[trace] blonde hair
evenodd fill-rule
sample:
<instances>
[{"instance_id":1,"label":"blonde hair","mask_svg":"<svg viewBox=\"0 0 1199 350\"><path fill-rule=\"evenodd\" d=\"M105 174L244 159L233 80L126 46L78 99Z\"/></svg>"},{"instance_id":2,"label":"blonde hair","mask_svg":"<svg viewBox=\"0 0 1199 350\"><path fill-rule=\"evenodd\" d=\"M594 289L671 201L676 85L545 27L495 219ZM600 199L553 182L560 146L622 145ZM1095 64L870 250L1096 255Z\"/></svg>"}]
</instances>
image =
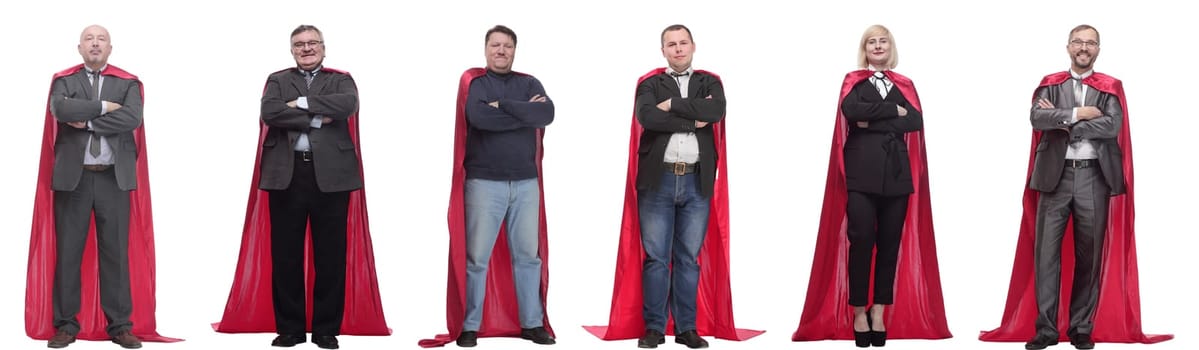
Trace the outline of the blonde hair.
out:
<instances>
[{"instance_id":1,"label":"blonde hair","mask_svg":"<svg viewBox=\"0 0 1199 350\"><path fill-rule=\"evenodd\" d=\"M885 67L874 67L880 69L894 69L898 64L898 52L896 42L890 31L884 26L876 24L867 28L862 35L858 50L858 67L865 69L870 65L867 56L866 44L870 37L879 36L885 36L890 43L890 55Z\"/></svg>"}]
</instances>

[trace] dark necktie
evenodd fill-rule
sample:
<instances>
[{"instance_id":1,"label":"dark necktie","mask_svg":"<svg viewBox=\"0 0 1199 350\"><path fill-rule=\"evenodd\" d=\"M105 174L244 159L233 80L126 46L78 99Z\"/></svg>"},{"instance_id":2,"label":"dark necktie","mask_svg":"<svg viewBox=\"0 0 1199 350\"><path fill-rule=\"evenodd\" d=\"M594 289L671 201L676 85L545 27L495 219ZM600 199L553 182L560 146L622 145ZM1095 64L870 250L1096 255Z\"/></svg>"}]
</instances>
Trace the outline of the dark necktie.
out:
<instances>
[{"instance_id":1,"label":"dark necktie","mask_svg":"<svg viewBox=\"0 0 1199 350\"><path fill-rule=\"evenodd\" d=\"M1076 78L1072 79L1073 83L1073 87L1074 95L1076 100L1076 104L1080 107L1084 105L1085 99L1085 95L1083 87L1082 80Z\"/></svg>"},{"instance_id":2,"label":"dark necktie","mask_svg":"<svg viewBox=\"0 0 1199 350\"><path fill-rule=\"evenodd\" d=\"M94 133L90 133L89 154L93 157L99 157L101 154L101 150L100 137ZM95 100L100 100L99 94L100 92L99 86L100 72L95 70L91 75L92 92Z\"/></svg>"},{"instance_id":3,"label":"dark necktie","mask_svg":"<svg viewBox=\"0 0 1199 350\"><path fill-rule=\"evenodd\" d=\"M316 73L313 71L302 71L304 75L306 82L306 87L310 87L314 79Z\"/></svg>"},{"instance_id":4,"label":"dark necktie","mask_svg":"<svg viewBox=\"0 0 1199 350\"><path fill-rule=\"evenodd\" d=\"M877 90L882 97L886 98L888 90L886 83L888 79L882 71L876 71L873 76L874 78L874 84Z\"/></svg>"}]
</instances>

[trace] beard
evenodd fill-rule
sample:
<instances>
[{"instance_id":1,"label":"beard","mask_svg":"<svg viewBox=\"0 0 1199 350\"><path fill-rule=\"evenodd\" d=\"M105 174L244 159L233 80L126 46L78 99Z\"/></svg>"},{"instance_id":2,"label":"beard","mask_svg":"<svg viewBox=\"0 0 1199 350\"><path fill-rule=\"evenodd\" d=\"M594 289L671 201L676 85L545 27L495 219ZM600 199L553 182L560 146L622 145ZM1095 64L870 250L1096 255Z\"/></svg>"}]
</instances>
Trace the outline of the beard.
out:
<instances>
[{"instance_id":1,"label":"beard","mask_svg":"<svg viewBox=\"0 0 1199 350\"><path fill-rule=\"evenodd\" d=\"M1073 63L1074 67L1081 69L1089 69L1092 67L1096 57L1092 54L1088 53L1085 57L1080 54L1076 54L1073 58Z\"/></svg>"}]
</instances>

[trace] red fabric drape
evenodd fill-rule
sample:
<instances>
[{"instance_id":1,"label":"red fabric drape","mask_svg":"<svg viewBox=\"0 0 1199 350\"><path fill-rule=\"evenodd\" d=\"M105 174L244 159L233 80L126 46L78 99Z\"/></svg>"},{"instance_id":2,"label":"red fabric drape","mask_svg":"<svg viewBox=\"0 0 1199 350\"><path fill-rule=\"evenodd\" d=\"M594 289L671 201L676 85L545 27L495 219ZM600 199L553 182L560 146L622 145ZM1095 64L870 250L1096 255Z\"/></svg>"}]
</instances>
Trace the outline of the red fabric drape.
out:
<instances>
[{"instance_id":1,"label":"red fabric drape","mask_svg":"<svg viewBox=\"0 0 1199 350\"><path fill-rule=\"evenodd\" d=\"M1141 323L1139 289L1134 229L1134 186L1132 144L1129 127L1129 112L1121 81L1103 73L1095 73L1082 81L1087 86L1119 98L1124 116L1117 141L1123 156L1123 169L1127 193L1109 198L1109 215L1101 267L1100 295L1093 318L1094 326L1092 337L1095 342L1154 343L1172 339L1173 334L1147 335L1142 332ZM1023 210L1016 252L1006 305L1000 326L994 330L981 332L979 339L985 341L1005 341L1020 342L1027 341L1035 335L1035 320L1038 312L1035 294L1034 248L1036 231L1035 226L1039 192L1029 189L1026 183L1032 173L1036 151L1042 132L1033 130L1026 182L1023 197ZM1057 322L1061 341L1066 341L1074 264L1072 224L1068 223L1062 245L1061 263L1062 275L1061 293ZM1045 76L1037 88L1059 85L1071 77L1069 72L1059 72Z\"/></svg>"},{"instance_id":2,"label":"red fabric drape","mask_svg":"<svg viewBox=\"0 0 1199 350\"><path fill-rule=\"evenodd\" d=\"M448 221L450 243L448 267L446 322L448 333L437 335L430 339L419 340L418 345L425 348L441 346L454 341L462 331L462 323L465 317L466 259L466 240L464 190L466 175L463 163L466 151L467 125L465 107L470 85L473 80L486 74L486 70L482 68L470 68L462 74L458 91L454 137L454 155L452 167L452 184L449 202ZM510 257L504 225L502 225L489 263L482 323L478 332L478 337L514 337L520 335L520 322L512 275ZM548 267L549 263L542 165L543 150L542 139L545 129L538 129L536 162L540 195L539 222L539 241L538 254L542 261L540 296L545 315L543 321L544 327L552 334L545 302L548 288Z\"/></svg>"},{"instance_id":3,"label":"red fabric drape","mask_svg":"<svg viewBox=\"0 0 1199 350\"><path fill-rule=\"evenodd\" d=\"M696 329L701 336L709 336L729 340L746 340L765 332L756 330L738 329L734 323L729 272L729 227L727 159L725 143L725 121L709 124L713 129L715 146L717 154L717 173L711 200L708 230L699 256L700 276L696 304L697 308ZM625 197L609 322L609 326L584 326L587 331L604 340L634 339L642 336L645 330L642 309L643 300L641 278L645 251L641 245L636 186L639 139L643 130L634 113L631 127ZM664 73L665 68L657 68L639 78L637 84L652 76ZM672 332L674 319L670 318L667 325L667 332ZM719 77L714 73L697 70L697 72Z\"/></svg>"},{"instance_id":4,"label":"red fabric drape","mask_svg":"<svg viewBox=\"0 0 1199 350\"><path fill-rule=\"evenodd\" d=\"M870 70L857 70L847 74L843 82L838 103L824 201L806 299L799 326L792 336L792 341L845 340L852 339L852 307L848 303L848 248L846 211L847 197L843 152L849 126L841 113L840 104L854 86L872 74ZM892 339L942 339L951 337L946 321L940 284L932 217L927 161L922 130L905 134L915 192L910 195L900 248L894 292L895 303L889 306L885 315L888 335ZM906 77L892 71L884 72L916 110L923 111L912 81Z\"/></svg>"},{"instance_id":5,"label":"red fabric drape","mask_svg":"<svg viewBox=\"0 0 1199 350\"><path fill-rule=\"evenodd\" d=\"M254 166L238 263L233 283L221 321L212 325L215 331L229 333L276 332L272 298L272 268L270 241L269 192L258 188L260 176L261 148L269 127L260 123L260 134ZM379 293L369 228L364 187L350 193L347 221L347 263L345 305L341 335L389 335L391 331L386 324ZM307 314L307 329L311 330L312 288L314 277L310 231L305 239L305 254ZM362 165L357 113L347 119L350 135ZM321 70L341 74L349 73L327 68Z\"/></svg>"},{"instance_id":6,"label":"red fabric drape","mask_svg":"<svg viewBox=\"0 0 1199 350\"><path fill-rule=\"evenodd\" d=\"M58 122L51 113L48 99L46 111L30 242L25 307L26 334L32 338L42 340L50 339L56 331L53 325L52 296L56 258L56 240L53 204L53 191L51 187ZM130 192L130 219L128 233L128 257L133 313L131 317L133 334L144 341L173 342L183 340L159 335L156 330L155 309L155 257L148 164L143 123L133 131L138 157L136 164L137 189ZM110 338L105 329L107 322L99 302L99 284L94 220L89 231L81 269L81 308L77 318L82 326L76 337L86 340L106 340ZM101 74L123 79L138 80L136 76L110 64ZM54 74L52 80L75 74L83 68L80 64ZM140 92L144 99L144 87Z\"/></svg>"}]
</instances>

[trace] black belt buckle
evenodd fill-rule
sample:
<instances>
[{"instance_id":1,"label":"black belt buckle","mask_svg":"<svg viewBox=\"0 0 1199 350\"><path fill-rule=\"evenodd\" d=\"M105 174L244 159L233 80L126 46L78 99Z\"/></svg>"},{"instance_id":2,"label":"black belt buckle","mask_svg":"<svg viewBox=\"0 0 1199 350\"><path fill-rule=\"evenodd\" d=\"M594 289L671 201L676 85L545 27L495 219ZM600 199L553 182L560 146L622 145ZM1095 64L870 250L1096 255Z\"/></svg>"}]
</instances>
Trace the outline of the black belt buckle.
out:
<instances>
[{"instance_id":1,"label":"black belt buckle","mask_svg":"<svg viewBox=\"0 0 1199 350\"><path fill-rule=\"evenodd\" d=\"M1067 166L1075 169L1086 168L1091 166L1092 159L1067 159Z\"/></svg>"},{"instance_id":2,"label":"black belt buckle","mask_svg":"<svg viewBox=\"0 0 1199 350\"><path fill-rule=\"evenodd\" d=\"M313 160L313 153L310 151L301 151L301 157L303 162L312 162Z\"/></svg>"},{"instance_id":3,"label":"black belt buckle","mask_svg":"<svg viewBox=\"0 0 1199 350\"><path fill-rule=\"evenodd\" d=\"M686 166L687 164L683 162L676 162L671 164L672 166L672 171L674 175L678 176L682 176L686 174Z\"/></svg>"}]
</instances>

